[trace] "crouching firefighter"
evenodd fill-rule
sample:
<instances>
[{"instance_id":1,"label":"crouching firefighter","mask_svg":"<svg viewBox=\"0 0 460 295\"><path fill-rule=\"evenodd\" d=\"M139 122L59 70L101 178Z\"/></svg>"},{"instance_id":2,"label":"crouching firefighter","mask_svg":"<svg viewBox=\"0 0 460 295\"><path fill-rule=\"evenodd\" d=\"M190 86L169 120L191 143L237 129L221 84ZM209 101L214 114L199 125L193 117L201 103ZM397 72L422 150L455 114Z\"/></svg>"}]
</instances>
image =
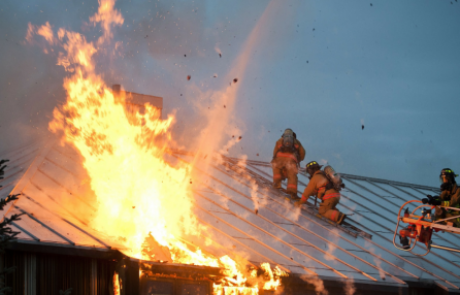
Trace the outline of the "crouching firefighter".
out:
<instances>
[{"instance_id":1,"label":"crouching firefighter","mask_svg":"<svg viewBox=\"0 0 460 295\"><path fill-rule=\"evenodd\" d=\"M319 214L338 224L342 224L346 216L338 210L336 208L340 200L340 191L344 186L339 175L335 173L334 169L330 166L326 166L323 172L321 169L322 165L319 165L317 162L313 161L306 164L306 171L309 175L310 180L302 195L301 200L296 203L296 206L300 206L301 204L306 203L309 196L317 195L315 196L322 201L319 208Z\"/></svg>"},{"instance_id":2,"label":"crouching firefighter","mask_svg":"<svg viewBox=\"0 0 460 295\"><path fill-rule=\"evenodd\" d=\"M297 198L297 183L298 181L297 176L299 163L305 158L305 150L300 142L296 138L295 133L290 129L286 129L280 139L276 143L273 153L272 167L273 171L273 187L277 189L281 188L281 181L287 178L287 191L291 196L293 198Z\"/></svg>"},{"instance_id":3,"label":"crouching firefighter","mask_svg":"<svg viewBox=\"0 0 460 295\"><path fill-rule=\"evenodd\" d=\"M441 169L440 179L442 183L440 187L441 191L440 196L435 196L427 195L428 198L422 199L422 203L436 206L435 213L435 218L438 219L453 217L458 215L459 217L455 219L451 219L445 222L452 222L455 227L460 227L460 219L459 211L449 210L443 207L451 207L460 208L460 189L457 184L454 178L458 176L452 170L448 168Z\"/></svg>"}]
</instances>

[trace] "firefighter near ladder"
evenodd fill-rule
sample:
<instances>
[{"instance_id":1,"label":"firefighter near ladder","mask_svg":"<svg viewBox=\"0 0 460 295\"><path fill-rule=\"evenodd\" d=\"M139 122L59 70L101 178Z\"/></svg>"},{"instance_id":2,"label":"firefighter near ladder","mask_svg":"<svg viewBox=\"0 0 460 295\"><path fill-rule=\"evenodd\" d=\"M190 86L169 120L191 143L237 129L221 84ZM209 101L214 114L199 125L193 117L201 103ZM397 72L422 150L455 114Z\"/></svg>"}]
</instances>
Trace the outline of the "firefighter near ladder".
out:
<instances>
[{"instance_id":1,"label":"firefighter near ladder","mask_svg":"<svg viewBox=\"0 0 460 295\"><path fill-rule=\"evenodd\" d=\"M458 211L448 210L444 209L447 207L451 207L460 208L460 189L457 184L455 180L456 175L452 169L448 168L441 169L440 178L441 184L440 188L441 192L440 196L435 196L427 195L428 198L422 199L422 203L431 205L436 206L435 211L435 217L437 220L457 216L459 216L459 218L454 219L450 219L444 223L460 228L460 221L460 216Z\"/></svg>"},{"instance_id":2,"label":"firefighter near ladder","mask_svg":"<svg viewBox=\"0 0 460 295\"><path fill-rule=\"evenodd\" d=\"M305 157L305 150L300 142L296 138L296 136L292 129L286 129L280 139L276 143L273 153L273 160L271 161L273 172L273 187L277 189L281 189L281 181L287 178L287 191L295 200L297 197L297 185L298 181L297 176L299 164Z\"/></svg>"},{"instance_id":3,"label":"firefighter near ladder","mask_svg":"<svg viewBox=\"0 0 460 295\"><path fill-rule=\"evenodd\" d=\"M322 201L319 207L318 213L322 216L338 224L342 224L347 215L339 211L336 207L340 200L340 191L344 186L339 175L334 170L331 166L325 166L324 171L320 169L323 165L319 165L315 160L306 164L306 171L309 175L310 180L302 195L301 200L297 201L294 205L299 206L307 202L308 197L314 195Z\"/></svg>"},{"instance_id":4,"label":"firefighter near ladder","mask_svg":"<svg viewBox=\"0 0 460 295\"><path fill-rule=\"evenodd\" d=\"M432 233L442 231L460 234L460 189L455 180L457 176L451 168L443 168L440 173L441 187L440 185L441 194L437 196L426 195L428 197L421 200L412 200L408 201L402 205L398 213L398 220L394 234L393 243L397 249L410 252L415 255L419 256L423 256L428 254L432 248L436 248L454 252L460 253L460 249L434 244L432 242ZM422 254L413 252L417 243L423 243L426 247L426 252ZM404 207L410 203L418 205L411 213L408 208ZM398 232L400 222L410 224ZM399 232L400 246L396 244L396 238ZM422 213L416 214L417 210ZM432 213L433 208L435 210L433 215Z\"/></svg>"}]
</instances>

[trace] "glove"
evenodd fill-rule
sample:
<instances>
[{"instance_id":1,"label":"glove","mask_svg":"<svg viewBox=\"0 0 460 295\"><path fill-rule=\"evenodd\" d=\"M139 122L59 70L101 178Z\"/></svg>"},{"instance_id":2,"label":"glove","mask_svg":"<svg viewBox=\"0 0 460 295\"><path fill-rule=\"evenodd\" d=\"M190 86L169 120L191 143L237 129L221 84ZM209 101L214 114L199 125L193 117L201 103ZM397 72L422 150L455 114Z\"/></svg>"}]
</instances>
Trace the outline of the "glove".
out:
<instances>
[{"instance_id":1,"label":"glove","mask_svg":"<svg viewBox=\"0 0 460 295\"><path fill-rule=\"evenodd\" d=\"M436 196L434 197L430 195L427 195L427 198L422 199L423 204L436 205L440 205L441 203L441 199L440 201L439 196Z\"/></svg>"},{"instance_id":2,"label":"glove","mask_svg":"<svg viewBox=\"0 0 460 295\"><path fill-rule=\"evenodd\" d=\"M443 183L440 187L441 191L450 191L452 188L452 184L450 183Z\"/></svg>"}]
</instances>

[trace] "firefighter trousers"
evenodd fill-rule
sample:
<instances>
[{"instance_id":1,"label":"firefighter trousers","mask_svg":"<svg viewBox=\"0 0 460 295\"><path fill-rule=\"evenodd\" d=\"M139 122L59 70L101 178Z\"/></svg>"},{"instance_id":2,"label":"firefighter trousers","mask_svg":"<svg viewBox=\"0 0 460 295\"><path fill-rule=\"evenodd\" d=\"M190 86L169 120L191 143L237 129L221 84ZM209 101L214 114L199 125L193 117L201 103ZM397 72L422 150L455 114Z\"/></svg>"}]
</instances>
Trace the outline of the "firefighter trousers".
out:
<instances>
[{"instance_id":1,"label":"firefighter trousers","mask_svg":"<svg viewBox=\"0 0 460 295\"><path fill-rule=\"evenodd\" d=\"M344 219L342 218L343 213L336 209L336 207L340 200L340 196L336 196L338 197L332 197L322 201L320 205L318 210L319 214L329 219L334 222L337 222Z\"/></svg>"},{"instance_id":2,"label":"firefighter trousers","mask_svg":"<svg viewBox=\"0 0 460 295\"><path fill-rule=\"evenodd\" d=\"M446 209L436 205L435 214L436 219L442 219L457 216L459 217L455 219L451 219L445 222L442 223L445 224L448 222L452 222L454 226L460 228L460 215L458 211L450 210L446 210Z\"/></svg>"},{"instance_id":3,"label":"firefighter trousers","mask_svg":"<svg viewBox=\"0 0 460 295\"><path fill-rule=\"evenodd\" d=\"M293 160L289 158L277 157L272 161L273 177L273 188L281 188L281 181L287 178L287 193L297 194L297 184L298 180L297 175L298 171L297 167L297 163Z\"/></svg>"}]
</instances>

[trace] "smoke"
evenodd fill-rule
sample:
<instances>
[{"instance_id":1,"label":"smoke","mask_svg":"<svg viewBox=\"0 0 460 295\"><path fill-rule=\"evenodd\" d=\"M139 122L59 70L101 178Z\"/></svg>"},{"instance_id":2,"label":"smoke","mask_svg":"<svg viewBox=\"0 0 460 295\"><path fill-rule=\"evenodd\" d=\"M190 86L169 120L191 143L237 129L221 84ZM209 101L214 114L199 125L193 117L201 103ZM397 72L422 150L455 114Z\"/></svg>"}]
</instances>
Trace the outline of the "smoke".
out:
<instances>
[{"instance_id":1,"label":"smoke","mask_svg":"<svg viewBox=\"0 0 460 295\"><path fill-rule=\"evenodd\" d=\"M333 261L335 260L334 253L337 248L332 244L338 244L340 234L339 233L337 229L333 228L332 227L331 231L337 234L333 235L332 235L328 238L332 239L329 241L331 242L327 244L328 246L327 250L324 256L325 259L329 261Z\"/></svg>"},{"instance_id":2,"label":"smoke","mask_svg":"<svg viewBox=\"0 0 460 295\"><path fill-rule=\"evenodd\" d=\"M345 281L344 291L346 295L351 295L355 294L356 290L354 283L354 281L353 277L351 277Z\"/></svg>"},{"instance_id":3,"label":"smoke","mask_svg":"<svg viewBox=\"0 0 460 295\"><path fill-rule=\"evenodd\" d=\"M380 278L383 280L387 279L386 278L386 275L384 270L382 269L381 264L381 260L377 258L378 257L381 258L381 255L378 253L376 253L375 248L367 241L365 241L366 248L373 254L374 254L373 259L373 260L375 264L378 269ZM374 256L378 256L376 257Z\"/></svg>"},{"instance_id":4,"label":"smoke","mask_svg":"<svg viewBox=\"0 0 460 295\"><path fill-rule=\"evenodd\" d=\"M315 291L320 295L328 295L328 291L326 290L324 286L324 282L317 276L306 275L302 275L300 278L304 281L308 283L313 285L315 287Z\"/></svg>"}]
</instances>

